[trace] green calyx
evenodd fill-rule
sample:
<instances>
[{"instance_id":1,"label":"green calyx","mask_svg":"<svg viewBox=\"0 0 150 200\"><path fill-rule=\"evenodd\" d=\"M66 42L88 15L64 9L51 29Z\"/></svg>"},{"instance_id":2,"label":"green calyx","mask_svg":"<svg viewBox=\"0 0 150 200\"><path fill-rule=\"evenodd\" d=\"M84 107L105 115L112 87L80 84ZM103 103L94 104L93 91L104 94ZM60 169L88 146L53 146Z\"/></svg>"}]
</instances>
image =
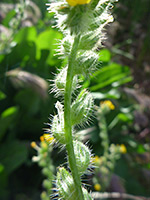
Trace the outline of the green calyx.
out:
<instances>
[{"instance_id":1,"label":"green calyx","mask_svg":"<svg viewBox=\"0 0 150 200\"><path fill-rule=\"evenodd\" d=\"M55 13L55 17L57 21L57 27L66 35L80 35L84 38L83 39L84 42L87 37L86 41L90 44L88 48L93 48L100 38L101 38L102 34L102 30L105 25L113 20L112 16L110 15L110 11L112 7L112 3L113 3L117 0L104 0L100 1L96 0L92 1L88 4L82 5L78 5L73 7L69 6L67 2L61 0L57 3L51 3L49 8L50 12L54 12ZM92 42L87 38L89 37L90 38L91 37L93 41ZM94 37L91 36L94 35Z\"/></svg>"},{"instance_id":2,"label":"green calyx","mask_svg":"<svg viewBox=\"0 0 150 200\"><path fill-rule=\"evenodd\" d=\"M91 94L85 90L83 90L78 96L74 102L72 103L71 108L71 113L72 125L81 124L87 121L91 115L92 111L93 103L93 99Z\"/></svg>"},{"instance_id":3,"label":"green calyx","mask_svg":"<svg viewBox=\"0 0 150 200\"><path fill-rule=\"evenodd\" d=\"M86 172L87 172L87 168L90 166L91 160L91 153L88 147L81 142L77 141L74 141L74 149L76 160L77 165L79 174L82 175Z\"/></svg>"},{"instance_id":4,"label":"green calyx","mask_svg":"<svg viewBox=\"0 0 150 200\"><path fill-rule=\"evenodd\" d=\"M67 68L66 66L65 68L64 68L60 71L61 72L57 74L53 85L54 85L54 88L51 90L53 91L57 94L55 95L58 96L64 95L65 88L66 84ZM74 76L72 84L72 91L76 90L78 87L78 77L76 76Z\"/></svg>"},{"instance_id":5,"label":"green calyx","mask_svg":"<svg viewBox=\"0 0 150 200\"><path fill-rule=\"evenodd\" d=\"M56 181L56 185L58 192L57 190L59 197L63 200L79 200L77 199L78 195L77 192L76 192L72 176L71 175L64 167L61 167L57 173ZM91 196L88 193L86 189L82 187L83 194L84 198L84 200L92 200Z\"/></svg>"},{"instance_id":6,"label":"green calyx","mask_svg":"<svg viewBox=\"0 0 150 200\"><path fill-rule=\"evenodd\" d=\"M98 62L98 54L91 50L85 51L81 50L78 54L76 60L76 64L74 69L74 73L77 74L82 74L83 76L87 76L87 77L93 73L91 72L94 72L97 67L99 63Z\"/></svg>"},{"instance_id":7,"label":"green calyx","mask_svg":"<svg viewBox=\"0 0 150 200\"><path fill-rule=\"evenodd\" d=\"M51 131L54 137L59 143L64 144L66 143L65 137L64 124L64 113L62 104L59 102L57 102L55 106L57 108L58 114L59 115L55 115L53 118Z\"/></svg>"},{"instance_id":8,"label":"green calyx","mask_svg":"<svg viewBox=\"0 0 150 200\"><path fill-rule=\"evenodd\" d=\"M57 173L56 186L58 190L59 196L60 197L65 200L65 199L72 200L76 199L77 194L76 193L74 185L73 179L71 175L66 169L62 167L63 168L59 168L59 171Z\"/></svg>"}]
</instances>

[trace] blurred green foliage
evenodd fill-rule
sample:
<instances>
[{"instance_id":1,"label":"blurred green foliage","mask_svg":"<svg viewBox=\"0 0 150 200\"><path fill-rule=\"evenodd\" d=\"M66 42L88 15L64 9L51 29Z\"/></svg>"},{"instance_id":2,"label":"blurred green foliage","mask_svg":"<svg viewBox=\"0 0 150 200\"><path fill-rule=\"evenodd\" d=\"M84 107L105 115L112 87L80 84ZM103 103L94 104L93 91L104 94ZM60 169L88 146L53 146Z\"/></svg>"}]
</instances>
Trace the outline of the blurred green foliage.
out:
<instances>
[{"instance_id":1,"label":"blurred green foliage","mask_svg":"<svg viewBox=\"0 0 150 200\"><path fill-rule=\"evenodd\" d=\"M55 56L57 47L62 36L56 29L52 29L50 26L55 25L51 14L46 13L45 1L36 1L31 5L24 7L23 14L28 8L27 17L22 19L14 29L11 23L14 19L18 20L18 12L15 5L16 1L6 0L1 3L9 3L10 7L5 4L0 25L3 29L0 39L1 44L0 53L0 150L0 199L7 200L11 199L17 200L21 199L28 200L40 199L41 185L43 178L37 165L32 163L31 158L34 153L30 146L31 140L39 141L39 137L43 134L43 130L46 126L44 123L48 122L49 116L54 113L54 103L56 100L52 94L48 94L48 87L57 69L63 65L62 61ZM124 64L114 61L115 54L113 50L104 49L100 51L100 66L94 74L86 80L81 77L83 83L83 87L89 87L93 95L96 104L99 105L99 102L107 99L111 100L115 106L115 109L106 115L106 120L110 144L125 144L127 148L128 153L118 161L114 170L114 174L120 176L124 183L123 185L121 180L117 190L119 193L122 186L124 191L132 194L146 196L150 195L150 183L149 179L150 167L150 159L146 153L150 153L149 138L144 138L141 142L136 135L140 132L139 126L134 123L134 114L135 110L139 110L139 106L123 91L124 83L127 86L132 86L133 77L130 68ZM142 23L143 19L147 19L149 6L148 1L144 0L126 1L120 0L120 4L131 11L131 27L130 31L134 32L132 24ZM89 140L93 147L95 155L103 155L103 149L101 145L101 139L99 135L100 130L98 126L98 120L94 118L92 124L95 128L88 133L90 139ZM61 162L63 156L58 157L56 148L52 154L55 166ZM119 8L116 8L116 14L122 19L126 18L127 11L120 13ZM36 13L33 14L33 8L36 8ZM147 157L139 157L142 155L147 155ZM147 44L143 48L149 48ZM141 57L144 59L144 52ZM8 75L9 71L14 72ZM20 71L10 71L16 69ZM148 25L147 21L144 25Z\"/></svg>"}]
</instances>

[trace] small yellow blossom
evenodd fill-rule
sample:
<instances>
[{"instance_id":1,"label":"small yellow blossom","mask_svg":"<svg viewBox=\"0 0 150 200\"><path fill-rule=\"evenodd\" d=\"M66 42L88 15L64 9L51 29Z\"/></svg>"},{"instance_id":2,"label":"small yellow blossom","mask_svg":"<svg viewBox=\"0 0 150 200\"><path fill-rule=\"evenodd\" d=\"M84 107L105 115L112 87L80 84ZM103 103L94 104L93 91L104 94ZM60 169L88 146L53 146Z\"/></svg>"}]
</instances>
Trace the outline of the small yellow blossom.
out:
<instances>
[{"instance_id":1,"label":"small yellow blossom","mask_svg":"<svg viewBox=\"0 0 150 200\"><path fill-rule=\"evenodd\" d=\"M99 162L99 157L96 155L94 158L94 162L97 163L95 162Z\"/></svg>"},{"instance_id":2,"label":"small yellow blossom","mask_svg":"<svg viewBox=\"0 0 150 200\"><path fill-rule=\"evenodd\" d=\"M40 141L43 142L44 140L44 136L42 136L44 135L40 136Z\"/></svg>"},{"instance_id":3,"label":"small yellow blossom","mask_svg":"<svg viewBox=\"0 0 150 200\"><path fill-rule=\"evenodd\" d=\"M126 154L127 152L126 146L123 144L121 144L120 147L120 151L122 154Z\"/></svg>"},{"instance_id":4,"label":"small yellow blossom","mask_svg":"<svg viewBox=\"0 0 150 200\"><path fill-rule=\"evenodd\" d=\"M79 5L86 4L90 3L91 0L66 0L70 6L74 6Z\"/></svg>"},{"instance_id":5,"label":"small yellow blossom","mask_svg":"<svg viewBox=\"0 0 150 200\"><path fill-rule=\"evenodd\" d=\"M43 136L46 141L50 143L51 143L56 139L54 137L49 134L44 134Z\"/></svg>"},{"instance_id":6,"label":"small yellow blossom","mask_svg":"<svg viewBox=\"0 0 150 200\"><path fill-rule=\"evenodd\" d=\"M31 146L32 148L36 148L37 145L36 142L32 141L34 142L31 142Z\"/></svg>"},{"instance_id":7,"label":"small yellow blossom","mask_svg":"<svg viewBox=\"0 0 150 200\"><path fill-rule=\"evenodd\" d=\"M100 103L100 104L102 108L105 106L109 107L110 110L114 110L115 108L114 104L109 100L106 100Z\"/></svg>"},{"instance_id":8,"label":"small yellow blossom","mask_svg":"<svg viewBox=\"0 0 150 200\"><path fill-rule=\"evenodd\" d=\"M97 164L99 164L99 160L100 158L96 155L97 156L93 157L93 162Z\"/></svg>"},{"instance_id":9,"label":"small yellow blossom","mask_svg":"<svg viewBox=\"0 0 150 200\"><path fill-rule=\"evenodd\" d=\"M94 189L97 191L100 191L101 189L101 185L97 183L97 184L94 185Z\"/></svg>"},{"instance_id":10,"label":"small yellow blossom","mask_svg":"<svg viewBox=\"0 0 150 200\"><path fill-rule=\"evenodd\" d=\"M103 157L100 157L96 155L96 156L92 158L93 163L95 163L97 165L101 165L103 161L102 158Z\"/></svg>"}]
</instances>

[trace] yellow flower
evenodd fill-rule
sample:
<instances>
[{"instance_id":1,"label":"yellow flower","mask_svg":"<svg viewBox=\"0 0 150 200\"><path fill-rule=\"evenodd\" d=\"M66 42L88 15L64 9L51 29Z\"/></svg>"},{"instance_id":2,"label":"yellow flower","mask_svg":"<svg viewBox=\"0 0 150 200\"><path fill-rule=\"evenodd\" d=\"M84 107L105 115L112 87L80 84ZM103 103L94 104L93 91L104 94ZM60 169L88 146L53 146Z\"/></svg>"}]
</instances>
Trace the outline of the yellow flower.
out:
<instances>
[{"instance_id":1,"label":"yellow flower","mask_svg":"<svg viewBox=\"0 0 150 200\"><path fill-rule=\"evenodd\" d=\"M99 157L96 155L94 158L94 162L96 163L99 162Z\"/></svg>"},{"instance_id":2,"label":"yellow flower","mask_svg":"<svg viewBox=\"0 0 150 200\"><path fill-rule=\"evenodd\" d=\"M110 110L114 110L115 108L114 104L109 100L106 100L100 103L100 104L102 108L105 106L109 107Z\"/></svg>"},{"instance_id":3,"label":"yellow flower","mask_svg":"<svg viewBox=\"0 0 150 200\"><path fill-rule=\"evenodd\" d=\"M38 151L39 150L39 146L35 143L37 142L32 141L34 142L30 142L32 143L30 144L32 148L33 148Z\"/></svg>"},{"instance_id":4,"label":"yellow flower","mask_svg":"<svg viewBox=\"0 0 150 200\"><path fill-rule=\"evenodd\" d=\"M126 154L127 152L126 146L123 144L121 144L120 147L120 151L122 154Z\"/></svg>"},{"instance_id":5,"label":"yellow flower","mask_svg":"<svg viewBox=\"0 0 150 200\"><path fill-rule=\"evenodd\" d=\"M36 142L32 141L34 142L31 142L31 147L34 148L37 146Z\"/></svg>"},{"instance_id":6,"label":"yellow flower","mask_svg":"<svg viewBox=\"0 0 150 200\"><path fill-rule=\"evenodd\" d=\"M40 136L40 141L43 142L44 140L44 136Z\"/></svg>"},{"instance_id":7,"label":"yellow flower","mask_svg":"<svg viewBox=\"0 0 150 200\"><path fill-rule=\"evenodd\" d=\"M102 160L101 159L100 157L96 155L97 156L93 157L93 162L96 164L100 164Z\"/></svg>"},{"instance_id":8,"label":"yellow flower","mask_svg":"<svg viewBox=\"0 0 150 200\"><path fill-rule=\"evenodd\" d=\"M51 143L56 139L54 137L49 134L44 134L43 136L45 140L46 141L50 143Z\"/></svg>"},{"instance_id":9,"label":"yellow flower","mask_svg":"<svg viewBox=\"0 0 150 200\"><path fill-rule=\"evenodd\" d=\"M91 0L66 0L70 6L74 6L79 5L86 4L90 3Z\"/></svg>"},{"instance_id":10,"label":"yellow flower","mask_svg":"<svg viewBox=\"0 0 150 200\"><path fill-rule=\"evenodd\" d=\"M101 185L97 183L97 184L94 185L94 189L97 191L100 191L101 189Z\"/></svg>"}]
</instances>

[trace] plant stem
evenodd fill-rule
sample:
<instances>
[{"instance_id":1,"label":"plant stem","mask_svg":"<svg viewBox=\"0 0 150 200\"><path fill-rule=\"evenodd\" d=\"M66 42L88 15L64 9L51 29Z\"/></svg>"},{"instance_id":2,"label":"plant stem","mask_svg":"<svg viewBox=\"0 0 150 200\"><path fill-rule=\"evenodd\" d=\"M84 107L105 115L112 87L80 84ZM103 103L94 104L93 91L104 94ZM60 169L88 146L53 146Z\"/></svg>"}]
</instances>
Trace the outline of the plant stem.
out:
<instances>
[{"instance_id":1,"label":"plant stem","mask_svg":"<svg viewBox=\"0 0 150 200\"><path fill-rule=\"evenodd\" d=\"M108 158L109 144L108 132L107 125L104 113L102 113L104 112L100 110L98 114L98 119L99 123L98 123L100 130L100 137L102 140L102 145L104 149L104 154L105 158Z\"/></svg>"},{"instance_id":2,"label":"plant stem","mask_svg":"<svg viewBox=\"0 0 150 200\"><path fill-rule=\"evenodd\" d=\"M145 197L141 196L136 196L124 193L115 192L109 193L106 192L102 193L96 192L92 192L92 197L95 199L101 199L116 198L114 199L118 198L121 199L119 198L134 200L150 200L150 198Z\"/></svg>"},{"instance_id":3,"label":"plant stem","mask_svg":"<svg viewBox=\"0 0 150 200\"><path fill-rule=\"evenodd\" d=\"M76 36L74 40L74 41L70 55L68 61L68 65L67 76L65 92L64 107L64 123L66 143L66 147L68 155L70 169L71 169L72 174L75 186L75 190L76 190L78 196L77 197L78 200L84 200L84 198L81 186L81 182L77 167L76 162L76 160L74 152L73 144L71 118L71 103L72 87L74 68L74 64L78 48L78 45L80 38L79 36Z\"/></svg>"}]
</instances>

